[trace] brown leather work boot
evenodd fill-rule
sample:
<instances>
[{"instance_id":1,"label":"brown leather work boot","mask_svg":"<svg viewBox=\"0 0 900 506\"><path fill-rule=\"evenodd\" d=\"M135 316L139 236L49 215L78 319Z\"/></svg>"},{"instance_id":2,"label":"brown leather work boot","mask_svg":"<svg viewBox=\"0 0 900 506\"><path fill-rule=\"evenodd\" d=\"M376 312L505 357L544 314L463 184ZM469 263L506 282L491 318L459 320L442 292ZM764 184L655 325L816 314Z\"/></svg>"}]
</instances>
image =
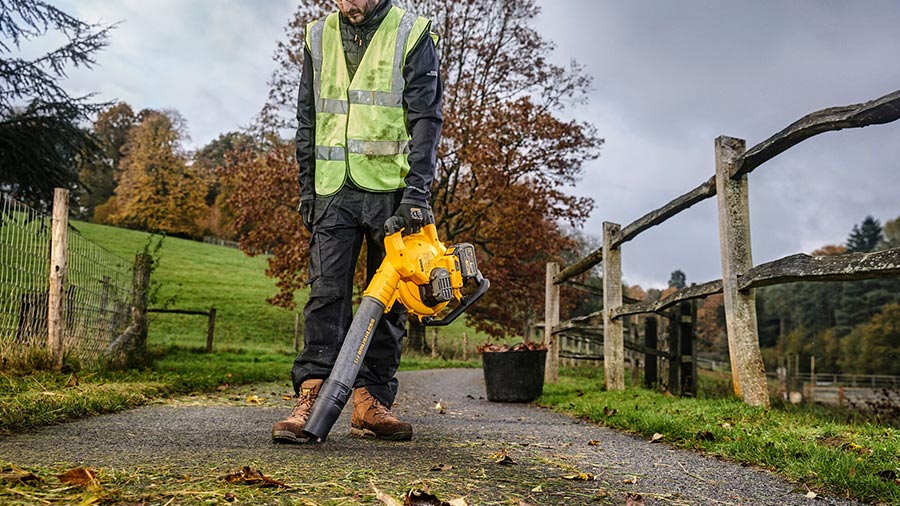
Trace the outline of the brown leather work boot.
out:
<instances>
[{"instance_id":1,"label":"brown leather work boot","mask_svg":"<svg viewBox=\"0 0 900 506\"><path fill-rule=\"evenodd\" d=\"M274 424L272 430L272 438L274 442L293 443L301 443L305 442L309 439L302 431L309 416L314 402L324 381L321 379L310 379L303 382L301 386L298 400L289 417Z\"/></svg>"},{"instance_id":2,"label":"brown leather work boot","mask_svg":"<svg viewBox=\"0 0 900 506\"><path fill-rule=\"evenodd\" d=\"M404 441L412 439L412 425L399 420L365 388L355 388L352 395L354 407L351 422L350 436L365 437L397 441Z\"/></svg>"}]
</instances>

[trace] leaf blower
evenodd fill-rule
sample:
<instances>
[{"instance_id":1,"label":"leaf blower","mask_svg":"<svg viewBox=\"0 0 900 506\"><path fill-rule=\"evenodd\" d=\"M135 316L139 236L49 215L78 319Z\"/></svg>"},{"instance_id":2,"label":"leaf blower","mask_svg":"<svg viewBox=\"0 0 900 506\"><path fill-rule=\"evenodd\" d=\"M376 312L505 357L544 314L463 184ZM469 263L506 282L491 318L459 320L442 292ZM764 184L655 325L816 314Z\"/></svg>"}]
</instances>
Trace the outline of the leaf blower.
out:
<instances>
[{"instance_id":1,"label":"leaf blower","mask_svg":"<svg viewBox=\"0 0 900 506\"><path fill-rule=\"evenodd\" d=\"M443 326L452 322L486 292L490 284L477 267L474 247L466 242L446 247L438 240L433 214L428 210L423 228L414 234L402 235L405 220L397 216L389 218L385 224L385 258L368 286L352 321L330 376L323 383L304 429L304 433L314 441L324 441L350 397L353 385L369 346L371 337L382 316L398 300L426 326ZM476 284L475 292L464 296L461 289L470 280ZM447 315L437 320L436 315L446 308L452 300L457 303Z\"/></svg>"}]
</instances>

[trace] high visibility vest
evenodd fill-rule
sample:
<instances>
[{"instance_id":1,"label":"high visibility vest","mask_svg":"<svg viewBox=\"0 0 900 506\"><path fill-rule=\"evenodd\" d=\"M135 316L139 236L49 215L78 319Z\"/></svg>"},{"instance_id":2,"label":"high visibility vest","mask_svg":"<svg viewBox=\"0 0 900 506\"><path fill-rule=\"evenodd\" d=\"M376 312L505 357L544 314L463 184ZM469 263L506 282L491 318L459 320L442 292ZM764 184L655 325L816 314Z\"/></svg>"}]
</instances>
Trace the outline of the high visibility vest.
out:
<instances>
[{"instance_id":1,"label":"high visibility vest","mask_svg":"<svg viewBox=\"0 0 900 506\"><path fill-rule=\"evenodd\" d=\"M429 28L430 22L393 5L370 41L352 81L347 69L339 23L339 14L335 13L307 25L306 42L313 60L316 117L315 134L315 190L320 197L334 194L343 186L348 176L360 188L377 192L392 191L406 187L404 180L409 170L408 156L410 139L402 103L404 84L402 72L406 57L416 43Z\"/></svg>"}]
</instances>

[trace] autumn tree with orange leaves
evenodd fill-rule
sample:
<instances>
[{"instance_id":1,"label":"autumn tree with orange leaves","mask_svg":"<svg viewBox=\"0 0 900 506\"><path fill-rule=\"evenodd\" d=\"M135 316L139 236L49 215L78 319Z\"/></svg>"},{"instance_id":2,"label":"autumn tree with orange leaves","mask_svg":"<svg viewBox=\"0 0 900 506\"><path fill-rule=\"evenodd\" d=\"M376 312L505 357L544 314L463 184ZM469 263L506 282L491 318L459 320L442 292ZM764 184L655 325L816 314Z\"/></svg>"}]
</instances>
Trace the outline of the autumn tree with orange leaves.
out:
<instances>
[{"instance_id":1,"label":"autumn tree with orange leaves","mask_svg":"<svg viewBox=\"0 0 900 506\"><path fill-rule=\"evenodd\" d=\"M431 29L439 35L444 95L444 125L433 188L433 205L440 237L445 243L468 242L477 245L479 266L492 283L491 291L467 314L471 323L493 335L524 332L529 323L542 319L545 263L560 259L562 253L575 248L575 241L564 234L563 226L580 227L593 208L593 200L565 193L582 177L585 163L598 157L603 141L591 124L561 119L567 107L584 102L591 80L579 65L563 67L551 63L553 44L541 36L530 24L540 11L533 0L499 3L487 0L422 0L394 2L434 21ZM294 210L299 199L295 164L285 156L291 147L275 145L270 152L253 159L247 158L232 171L237 185L232 201L245 252L273 251L268 273L278 278L281 291L272 301L287 306L305 278L307 236L297 217L282 209ZM279 44L274 60L280 65L272 77L269 101L257 121L259 131L292 131L306 24L334 9L333 1L320 0L300 4L286 30L286 40ZM264 171L254 178L235 176L253 174L253 168ZM276 176L267 171L284 171Z\"/></svg>"},{"instance_id":2,"label":"autumn tree with orange leaves","mask_svg":"<svg viewBox=\"0 0 900 506\"><path fill-rule=\"evenodd\" d=\"M113 224L148 231L195 238L203 234L199 224L206 210L204 199L210 183L187 164L187 157L181 145L184 134L183 120L174 112L147 111L142 111L140 123L129 130L128 139L123 148L124 156L121 161L121 173L115 192L115 201L108 204L113 210L108 220Z\"/></svg>"}]
</instances>

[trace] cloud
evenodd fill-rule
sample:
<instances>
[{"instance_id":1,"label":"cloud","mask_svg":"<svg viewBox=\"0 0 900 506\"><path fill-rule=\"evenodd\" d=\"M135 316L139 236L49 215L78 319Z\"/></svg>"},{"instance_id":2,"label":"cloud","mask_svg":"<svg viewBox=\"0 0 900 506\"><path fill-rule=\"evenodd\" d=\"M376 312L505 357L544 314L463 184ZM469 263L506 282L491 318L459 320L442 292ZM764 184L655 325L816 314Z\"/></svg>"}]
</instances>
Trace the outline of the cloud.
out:
<instances>
[{"instance_id":1,"label":"cloud","mask_svg":"<svg viewBox=\"0 0 900 506\"><path fill-rule=\"evenodd\" d=\"M891 64L900 45L900 33L895 28L900 15L900 5L890 2L855 3L804 1L727 2L692 0L673 2L584 0L564 2L542 2L543 13L536 22L540 32L557 43L557 61L577 60L595 77L590 104L573 115L578 119L593 122L607 142L600 159L589 165L577 192L594 197L599 203L586 228L589 233L600 234L602 220L625 225L697 186L714 174L713 139L722 134L746 139L749 148L808 113L828 107L867 101L900 88L900 67ZM884 221L900 216L900 202L895 191L900 181L900 124L820 135L778 157L750 174L751 233L756 264L832 243L843 243L852 226L870 213ZM710 199L623 246L623 269L626 280L662 287L674 269L686 271L689 281L700 282L721 277L715 199Z\"/></svg>"},{"instance_id":2,"label":"cloud","mask_svg":"<svg viewBox=\"0 0 900 506\"><path fill-rule=\"evenodd\" d=\"M191 144L197 148L221 134L247 124L263 105L268 90L266 84L274 67L271 57L295 6L293 2L283 0L260 2L249 0L212 1L206 0L120 0L113 2L98 0L58 1L59 7L87 22L122 23L112 33L109 47L97 55L98 66L93 70L73 72L67 86L77 93L99 92L100 99L128 101L135 108L176 109L186 117L192 135Z\"/></svg>"}]
</instances>

